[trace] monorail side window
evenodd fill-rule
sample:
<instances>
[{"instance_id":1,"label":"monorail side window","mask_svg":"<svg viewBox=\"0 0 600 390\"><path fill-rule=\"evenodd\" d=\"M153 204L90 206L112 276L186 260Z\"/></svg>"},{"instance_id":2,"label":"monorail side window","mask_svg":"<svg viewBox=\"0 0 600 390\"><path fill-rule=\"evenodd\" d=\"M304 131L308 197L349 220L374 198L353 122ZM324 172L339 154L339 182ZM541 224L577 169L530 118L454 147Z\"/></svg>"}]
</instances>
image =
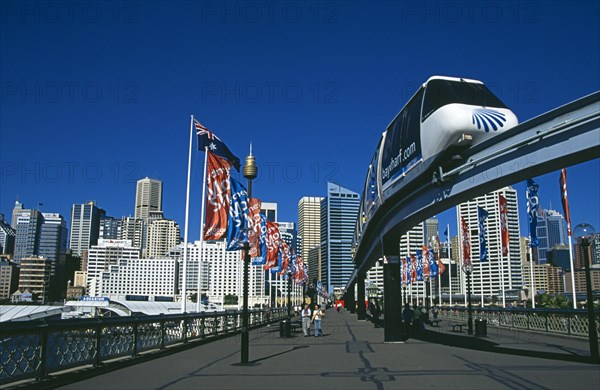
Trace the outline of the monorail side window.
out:
<instances>
[{"instance_id":1,"label":"monorail side window","mask_svg":"<svg viewBox=\"0 0 600 390\"><path fill-rule=\"evenodd\" d=\"M424 102L423 104L422 121L438 109L448 104L457 103L478 106L482 106L500 108L507 108L485 85L477 83L471 83L464 81L456 81L437 79L427 82Z\"/></svg>"}]
</instances>

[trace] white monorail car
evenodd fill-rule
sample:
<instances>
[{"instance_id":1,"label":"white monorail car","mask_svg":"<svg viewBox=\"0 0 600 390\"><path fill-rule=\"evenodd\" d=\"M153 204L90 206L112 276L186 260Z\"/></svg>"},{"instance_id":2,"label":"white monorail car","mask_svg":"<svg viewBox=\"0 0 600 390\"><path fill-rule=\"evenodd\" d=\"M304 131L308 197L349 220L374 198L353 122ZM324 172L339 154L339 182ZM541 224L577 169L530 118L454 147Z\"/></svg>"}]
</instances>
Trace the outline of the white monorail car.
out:
<instances>
[{"instance_id":1,"label":"white monorail car","mask_svg":"<svg viewBox=\"0 0 600 390\"><path fill-rule=\"evenodd\" d=\"M469 79L438 76L433 76L423 84L388 126L380 139L367 173L355 238L358 242L367 223L380 205L407 185L423 175L431 175L431 166L446 166L452 163L458 152L494 136L517 125L518 121L513 112L480 81Z\"/></svg>"}]
</instances>

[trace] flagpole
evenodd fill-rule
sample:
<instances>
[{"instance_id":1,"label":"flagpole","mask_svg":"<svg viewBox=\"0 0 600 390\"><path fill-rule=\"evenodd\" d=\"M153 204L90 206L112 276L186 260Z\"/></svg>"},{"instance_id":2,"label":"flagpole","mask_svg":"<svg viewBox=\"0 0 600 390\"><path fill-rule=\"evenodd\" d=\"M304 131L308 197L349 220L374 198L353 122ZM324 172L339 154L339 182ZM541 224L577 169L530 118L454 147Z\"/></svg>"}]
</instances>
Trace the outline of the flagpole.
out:
<instances>
[{"instance_id":1,"label":"flagpole","mask_svg":"<svg viewBox=\"0 0 600 390\"><path fill-rule=\"evenodd\" d=\"M500 268L501 276L500 278L502 294L502 307L505 308L506 306L505 296L504 273L504 258L502 242L503 242L502 221L502 209L500 205L500 200L498 203L498 208L499 212L498 213L499 217L498 220L499 227L498 231L500 232ZM509 243L507 243L507 251L509 254ZM508 225L507 223L506 229L508 229Z\"/></svg>"},{"instance_id":2,"label":"flagpole","mask_svg":"<svg viewBox=\"0 0 600 390\"><path fill-rule=\"evenodd\" d=\"M571 272L570 273L572 286L573 308L577 309L576 291L575 288L574 267L572 251L572 238L570 233L568 236L569 245L570 265Z\"/></svg>"},{"instance_id":3,"label":"flagpole","mask_svg":"<svg viewBox=\"0 0 600 390\"><path fill-rule=\"evenodd\" d=\"M182 273L182 303L181 310L184 314L187 310L187 256L188 252L187 250L189 219L189 203L190 193L191 171L192 146L193 138L193 115L191 115L190 128L189 144L187 177L186 198L185 215L184 238L183 268Z\"/></svg>"},{"instance_id":4,"label":"flagpole","mask_svg":"<svg viewBox=\"0 0 600 390\"><path fill-rule=\"evenodd\" d=\"M533 255L533 249L531 246L531 234L530 236L530 272L531 290L532 304L532 308L535 309L535 292L534 277L533 266L534 262Z\"/></svg>"},{"instance_id":5,"label":"flagpole","mask_svg":"<svg viewBox=\"0 0 600 390\"><path fill-rule=\"evenodd\" d=\"M451 265L452 258L450 252L450 235L449 224L447 224L447 232L448 232L446 245L447 243L447 253L449 261L449 273L448 271L449 279L449 306L452 306L452 279L451 274L452 276L451 269Z\"/></svg>"},{"instance_id":6,"label":"flagpole","mask_svg":"<svg viewBox=\"0 0 600 390\"><path fill-rule=\"evenodd\" d=\"M205 209L205 205L206 201L205 197L206 189L207 161L208 163L208 146L205 146L205 150L202 187L201 208L200 231L200 240L198 262L197 294L196 310L199 314L200 310L201 300L201 267L203 255L204 241L204 231Z\"/></svg>"}]
</instances>

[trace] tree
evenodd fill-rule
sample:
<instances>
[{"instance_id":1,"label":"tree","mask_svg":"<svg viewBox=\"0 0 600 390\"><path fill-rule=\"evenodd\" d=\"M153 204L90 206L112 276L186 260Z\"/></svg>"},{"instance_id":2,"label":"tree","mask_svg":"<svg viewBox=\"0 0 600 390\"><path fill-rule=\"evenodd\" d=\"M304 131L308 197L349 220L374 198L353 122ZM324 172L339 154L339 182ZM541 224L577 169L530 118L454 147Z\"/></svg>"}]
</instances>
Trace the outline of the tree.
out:
<instances>
[{"instance_id":1,"label":"tree","mask_svg":"<svg viewBox=\"0 0 600 390\"><path fill-rule=\"evenodd\" d=\"M224 304L227 305L234 305L238 303L238 296L230 294L228 294L224 296Z\"/></svg>"}]
</instances>

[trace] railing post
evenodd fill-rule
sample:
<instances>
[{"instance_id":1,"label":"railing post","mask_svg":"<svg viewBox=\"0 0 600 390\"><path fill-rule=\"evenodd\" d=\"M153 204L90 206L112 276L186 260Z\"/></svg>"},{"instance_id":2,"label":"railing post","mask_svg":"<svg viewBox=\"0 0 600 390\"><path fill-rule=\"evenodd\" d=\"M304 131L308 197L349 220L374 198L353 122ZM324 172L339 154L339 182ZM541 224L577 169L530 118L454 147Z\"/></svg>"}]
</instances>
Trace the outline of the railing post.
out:
<instances>
[{"instance_id":1,"label":"railing post","mask_svg":"<svg viewBox=\"0 0 600 390\"><path fill-rule=\"evenodd\" d=\"M44 319L43 323L40 328L41 332L40 333L40 355L39 353L40 364L37 371L37 380L40 381L47 377L47 364L46 359L47 361L48 339L48 325Z\"/></svg>"},{"instance_id":2,"label":"railing post","mask_svg":"<svg viewBox=\"0 0 600 390\"><path fill-rule=\"evenodd\" d=\"M188 318L187 314L184 314L183 323L183 329L182 340L184 344L188 342L188 335L187 337L188 331Z\"/></svg>"},{"instance_id":3,"label":"railing post","mask_svg":"<svg viewBox=\"0 0 600 390\"><path fill-rule=\"evenodd\" d=\"M160 319L161 337L161 344L160 349L161 351L165 350L165 340L166 334L165 323L164 314L161 313L160 315Z\"/></svg>"},{"instance_id":4,"label":"railing post","mask_svg":"<svg viewBox=\"0 0 600 390\"><path fill-rule=\"evenodd\" d=\"M97 367L101 365L101 352L100 354L101 346L101 335L103 327L102 328L102 323L101 319L98 319L97 322L95 338L94 353L95 351L94 362L94 366Z\"/></svg>"},{"instance_id":5,"label":"railing post","mask_svg":"<svg viewBox=\"0 0 600 390\"><path fill-rule=\"evenodd\" d=\"M137 316L133 318L133 327L132 348L132 357L134 357L138 356L138 340L139 320Z\"/></svg>"}]
</instances>

